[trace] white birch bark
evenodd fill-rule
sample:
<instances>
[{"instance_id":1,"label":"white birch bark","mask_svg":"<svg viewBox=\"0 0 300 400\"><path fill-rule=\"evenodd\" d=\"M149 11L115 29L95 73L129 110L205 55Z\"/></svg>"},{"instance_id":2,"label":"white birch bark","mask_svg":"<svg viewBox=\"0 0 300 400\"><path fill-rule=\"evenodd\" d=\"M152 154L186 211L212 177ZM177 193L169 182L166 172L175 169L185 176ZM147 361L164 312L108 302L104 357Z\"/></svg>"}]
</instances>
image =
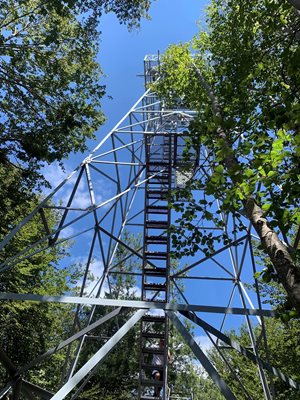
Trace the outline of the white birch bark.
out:
<instances>
[{"instance_id":1,"label":"white birch bark","mask_svg":"<svg viewBox=\"0 0 300 400\"><path fill-rule=\"evenodd\" d=\"M249 196L243 202L247 217L252 224L259 237L266 254L269 256L271 261L278 276L279 280L286 290L288 297L300 316L300 270L295 263L287 249L278 236L274 229L269 226L263 210L253 197ZM217 97L214 93L210 85L206 81L201 72L194 62L191 62L198 76L202 86L206 91L212 105L212 110L215 116L221 119L221 108ZM217 130L217 134L224 142L224 146L228 148L227 154L232 154L232 149L225 131L220 126ZM224 160L224 167L228 170L233 166L238 166L238 161L232 156L227 156ZM300 0L294 0L294 2L300 4ZM236 183L232 177L233 184Z\"/></svg>"}]
</instances>

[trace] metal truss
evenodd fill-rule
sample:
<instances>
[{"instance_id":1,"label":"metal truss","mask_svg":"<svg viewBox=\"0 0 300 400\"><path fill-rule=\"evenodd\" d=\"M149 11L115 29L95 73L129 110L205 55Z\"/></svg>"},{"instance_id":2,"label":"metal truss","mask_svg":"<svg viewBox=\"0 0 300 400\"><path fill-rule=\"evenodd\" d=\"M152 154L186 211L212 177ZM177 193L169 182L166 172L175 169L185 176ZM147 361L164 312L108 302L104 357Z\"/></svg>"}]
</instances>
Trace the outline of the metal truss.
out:
<instances>
[{"instance_id":1,"label":"metal truss","mask_svg":"<svg viewBox=\"0 0 300 400\"><path fill-rule=\"evenodd\" d=\"M224 344L237 351L256 363L265 399L275 399L270 383L269 374L274 374L296 390L300 390L300 386L261 358L261 353L268 354L267 341L264 326L264 317L274 317L274 311L262 307L258 285L254 278L256 262L253 246L257 239L243 213L227 214L220 212L221 203L212 198L211 212L219 217L223 224L222 229L212 221L208 223L199 213L198 228L211 233L222 231L232 238L228 244L216 243L215 249L209 255L200 249L194 257L183 258L172 268L168 228L177 218L176 213L168 214L162 201L168 199L163 193L184 186L188 179L200 180L211 175L214 156L211 150L201 146L194 154L188 168L184 165L183 152L190 122L194 119L196 112L179 107L168 109L150 88L144 93L119 122L73 172L44 199L0 244L0 250L21 234L31 220L40 220L45 230L40 239L6 260L0 266L0 273L4 275L9 268L17 271L20 263L50 249L72 242L69 259L62 259L61 268L79 259L85 268L78 297L9 293L0 293L0 300L68 303L75 304L74 325L80 316L81 306L90 306L88 324L70 337L26 365L16 368L4 352L0 351L0 361L7 371L10 379L0 391L0 399L13 390L13 399L18 399L21 393L29 399L35 398L59 400L71 395L73 400L78 397L99 365L130 329L140 320L149 321L160 313L174 325L226 399L237 399L196 341L189 334L183 324L184 318L192 321L211 341L235 377L246 399L251 399L241 379L232 368L222 348ZM75 356L68 350L60 386L50 392L27 381L24 376L29 369L44 362L48 357L64 348L70 348L72 343L78 343ZM104 323L130 310L135 312L84 366L78 367L78 360L87 340L87 333ZM111 288L112 278L119 275L136 277L135 292L141 295L141 300L115 298ZM223 333L229 329L238 327L243 321L246 325L252 349L244 348ZM146 56L144 61L146 86L159 76L159 59L155 56ZM95 309L99 305L115 308L104 317L95 321ZM128 232L141 239L141 243L136 247L126 241ZM150 296L145 296L145 277L154 276L154 286L149 286ZM152 398L147 391L139 390L139 399ZM53 210L58 217L54 227L48 211ZM91 271L97 277L93 288L88 278ZM156 348L159 335L155 337L150 336L152 349ZM167 377L164 378L163 400L167 399ZM145 232L145 227L156 230L158 225L160 230L156 235ZM258 324L263 334L258 339L255 328ZM146 336L141 336L141 349L145 344ZM154 251L147 251L149 244L156 246ZM161 260L167 260L167 267L161 267ZM166 342L164 365L167 372ZM131 265L130 271L123 267L129 261ZM199 191L197 199L202 199L204 194ZM254 291L248 291L249 284L255 287ZM162 300L161 293L164 289L167 294ZM147 218L151 213L155 215L151 221ZM168 335L168 324L164 323L165 331ZM243 230L232 229L237 226L243 226ZM149 159L152 164L157 168L149 168ZM158 184L158 190L153 189L153 184ZM187 289L182 290L182 281ZM155 385L151 380L148 386ZM168 147L168 156L164 150Z\"/></svg>"}]
</instances>

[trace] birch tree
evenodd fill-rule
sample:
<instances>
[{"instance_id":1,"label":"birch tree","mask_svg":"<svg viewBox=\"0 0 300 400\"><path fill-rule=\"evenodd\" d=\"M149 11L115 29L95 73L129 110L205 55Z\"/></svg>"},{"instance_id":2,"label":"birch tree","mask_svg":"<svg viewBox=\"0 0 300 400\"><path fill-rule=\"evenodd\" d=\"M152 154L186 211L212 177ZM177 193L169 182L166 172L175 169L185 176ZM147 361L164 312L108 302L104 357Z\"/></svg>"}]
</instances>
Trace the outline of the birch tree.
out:
<instances>
[{"instance_id":1,"label":"birch tree","mask_svg":"<svg viewBox=\"0 0 300 400\"><path fill-rule=\"evenodd\" d=\"M198 246L193 243L202 243L207 252L211 251L214 241L221 237L205 237L205 233L193 228L193 222L197 217L197 212L202 212L203 218L214 218L206 209L205 200L198 204L191 194L193 189L200 188L209 196L222 200L221 212L242 212L250 221L257 233L264 251L269 257L279 281L284 287L291 303L300 315L300 271L299 267L300 215L299 161L300 151L299 121L300 109L300 53L299 40L300 20L298 14L288 1L260 0L256 2L243 1L213 0L208 10L207 29L200 32L190 43L170 47L161 61L162 78L154 89L170 104L180 97L182 106L197 110L197 116L190 126L190 146L204 145L215 153L212 175L201 182L191 182L189 187L185 188L185 195L189 192L190 202L175 204L175 208L182 213L183 224L173 232L176 255L192 254ZM183 242L179 240L187 226L192 234Z\"/></svg>"}]
</instances>

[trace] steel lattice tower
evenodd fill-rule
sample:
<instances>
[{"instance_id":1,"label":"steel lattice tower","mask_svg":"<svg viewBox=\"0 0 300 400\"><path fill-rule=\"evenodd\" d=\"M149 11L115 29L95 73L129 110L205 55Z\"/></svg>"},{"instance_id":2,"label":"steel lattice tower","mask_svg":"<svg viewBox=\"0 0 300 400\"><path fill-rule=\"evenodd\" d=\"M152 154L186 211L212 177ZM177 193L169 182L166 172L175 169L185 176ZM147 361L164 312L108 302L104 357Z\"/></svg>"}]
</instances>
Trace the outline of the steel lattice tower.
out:
<instances>
[{"instance_id":1,"label":"steel lattice tower","mask_svg":"<svg viewBox=\"0 0 300 400\"><path fill-rule=\"evenodd\" d=\"M183 187L188 180L210 175L214 156L212 150L202 147L194 151L187 162L183 155L189 125L195 116L195 111L181 108L166 109L163 102L149 88L121 120L101 141L91 154L2 241L1 250L34 218L40 218L44 227L43 238L7 260L0 267L1 274L23 261L72 239L74 249L80 250L84 259L85 270L78 297L7 293L0 294L2 300L68 303L77 305L75 320L84 304L90 307L89 319L86 326L66 340L20 369L14 368L4 352L0 351L0 360L11 375L11 380L0 390L0 399L22 382L22 391L27 398L62 399L72 393L72 399L76 399L101 362L135 324L140 324L140 370L137 382L139 399L153 399L153 388L162 386L161 396L165 400L168 396L167 373L169 323L174 325L226 399L237 399L219 374L197 342L193 339L183 324L184 317L202 329L225 361L224 348L233 348L257 364L265 399L274 399L267 375L271 373L280 378L296 390L300 390L300 385L287 377L259 357L262 351L268 354L264 326L264 317L274 316L273 311L263 309L258 290L254 293L249 293L245 284L251 281L256 270L253 243L256 237L247 221L242 214L218 214L223 221L225 231L230 227L243 224L246 230L235 232L229 244L217 244L214 252L208 256L200 252L195 256L182 261L172 270L170 234L169 228L175 218L168 204L170 192ZM75 357L66 356L62 386L52 393L23 379L24 373L56 352L74 343L78 344ZM78 359L87 339L86 335L98 326L116 317L126 309L135 310L133 314L95 354L87 363L78 369ZM117 275L137 277L137 289L141 296L141 301L113 298L112 294L104 298L104 292L110 292L110 278ZM246 322L252 349L244 348L227 336L224 331L233 318ZM157 56L146 56L144 62L144 74L146 87L159 77L159 61ZM151 377L153 366L151 360L154 354L162 356L163 365L154 368L163 373L163 381L157 381ZM90 270L96 266L101 273L93 290L87 287L87 278ZM95 310L98 305L115 307L113 311L99 320L95 319ZM142 238L140 248L134 248L126 242L126 231ZM55 227L51 227L46 214L49 209L60 211L60 217ZM251 398L237 373L228 365L239 384L245 399ZM199 217L198 227L209 232L218 229L213 223L205 226ZM133 257L135 266L129 273L121 266ZM262 327L262 338L256 338L254 327L259 323ZM174 300L171 295L171 287L176 289L182 300ZM121 260L116 256L120 247L126 250L126 255ZM182 280L190 288L183 293L180 284ZM158 346L160 339L164 339L164 349ZM220 205L214 202L215 212ZM254 280L254 287L259 288Z\"/></svg>"}]
</instances>

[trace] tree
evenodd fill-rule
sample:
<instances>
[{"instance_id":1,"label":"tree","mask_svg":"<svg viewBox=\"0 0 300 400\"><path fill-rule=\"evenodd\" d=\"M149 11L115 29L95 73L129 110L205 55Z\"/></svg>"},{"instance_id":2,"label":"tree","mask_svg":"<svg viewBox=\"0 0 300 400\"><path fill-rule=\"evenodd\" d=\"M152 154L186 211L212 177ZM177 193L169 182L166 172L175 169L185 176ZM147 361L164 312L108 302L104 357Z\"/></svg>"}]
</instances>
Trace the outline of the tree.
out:
<instances>
[{"instance_id":1,"label":"tree","mask_svg":"<svg viewBox=\"0 0 300 400\"><path fill-rule=\"evenodd\" d=\"M184 343L182 336L181 336L171 323L170 328L169 345L171 352L171 361L168 370L168 384L171 388L171 398L176 396L196 400L208 400L212 399L217 400L224 400L223 396L215 385L200 366L196 363L196 359L188 345ZM186 323L186 328L191 332L193 331L192 326Z\"/></svg>"},{"instance_id":2,"label":"tree","mask_svg":"<svg viewBox=\"0 0 300 400\"><path fill-rule=\"evenodd\" d=\"M140 18L146 15L150 5L148 0L113 1L109 0L52 1L44 2L36 0L14 1L0 1L0 175L2 183L0 192L1 216L0 230L1 238L7 234L16 222L21 220L40 200L35 191L45 183L39 169L45 164L56 160L60 162L72 151L82 151L86 149L85 139L94 138L94 132L104 120L99 101L106 91L99 81L103 72L96 60L99 36L98 25L102 12L114 12L121 23L125 23L131 28L139 25ZM0 344L16 367L23 365L53 345L61 341L61 337L70 333L73 308L47 304L38 306L27 303L1 302L1 325ZM0 285L1 291L60 295L75 290L75 281L79 272L71 267L61 271L57 265L59 259L64 256L66 249L60 246L37 254L30 261L24 260L5 273ZM6 258L10 258L28 244L40 240L44 227L38 219L34 219L12 241L0 255L0 264ZM54 355L46 366L35 368L25 376L34 382L52 388L58 383L63 356L61 352ZM9 379L5 370L1 368L0 379L2 384ZM49 212L49 222L55 222L58 216Z\"/></svg>"},{"instance_id":3,"label":"tree","mask_svg":"<svg viewBox=\"0 0 300 400\"><path fill-rule=\"evenodd\" d=\"M300 378L299 359L300 355L299 338L299 320L293 320L286 324L278 319L273 318L265 320L266 333L268 338L268 346L269 350L270 364L297 382L299 382ZM236 373L247 391L249 396L254 400L259 400L264 398L259 376L257 365L245 357L238 353L233 349L226 349L223 353L232 369L231 372L215 350L210 351L210 356L217 368L233 391L237 398L241 400L247 398L247 396L239 384L232 371ZM270 386L275 394L274 398L285 400L283 399L295 400L299 398L299 391L291 388L281 380L273 376L270 384L270 376L268 379ZM249 335L245 326L242 326L238 332L233 330L230 334L231 338L237 341L243 346L247 348L250 344ZM261 358L266 359L265 350L261 350ZM256 327L256 334L260 335L260 327Z\"/></svg>"},{"instance_id":4,"label":"tree","mask_svg":"<svg viewBox=\"0 0 300 400\"><path fill-rule=\"evenodd\" d=\"M140 330L140 326L138 323L122 340L100 365L96 368L79 398L92 400L100 398L106 400L119 399L126 400L135 398L138 388ZM209 399L209 393L214 394L216 400L220 398L218 390L213 388L209 380L200 375L194 363L195 359L189 347L184 343L182 337L170 322L169 327L169 347L171 354L171 360L168 367L168 384L177 395L188 397L193 393L195 400L202 400ZM121 244L116 251L114 264L119 266L115 270L116 275L110 274L110 291L105 294L110 298L140 300L135 290L136 277L127 273L140 272L141 268L141 260L134 255L128 258L132 253ZM86 343L80 357L80 364L83 365L128 319L135 311L123 310L114 320L110 320L93 331L86 339ZM141 248L140 239L125 231L123 235L123 241L137 251ZM97 320L112 310L108 307L102 307L98 306L95 310L93 319ZM158 346L157 339L147 339L143 346ZM89 318L90 309L86 309L81 318ZM148 327L151 331L156 329L161 332L161 326L159 325ZM186 327L191 331L191 325L187 322ZM177 266L174 262L171 268L175 270ZM173 288L174 296L179 296ZM151 370L146 375L150 379ZM151 363L151 355L147 362ZM207 396L202 393L205 389Z\"/></svg>"},{"instance_id":5,"label":"tree","mask_svg":"<svg viewBox=\"0 0 300 400\"><path fill-rule=\"evenodd\" d=\"M5 165L10 164L22 171L22 183L33 188L43 180L39 170L42 165L56 160L60 162L73 151L86 151L86 140L94 137L94 133L104 120L100 101L105 92L104 86L100 82L102 72L96 58L99 47L99 18L103 12L114 12L121 23L125 23L130 27L138 26L140 18L146 15L150 5L149 0L132 0L127 2L116 0L70 0L66 1L58 0L46 2L38 0L11 0L0 2L0 128L0 163Z\"/></svg>"},{"instance_id":6,"label":"tree","mask_svg":"<svg viewBox=\"0 0 300 400\"><path fill-rule=\"evenodd\" d=\"M76 20L76 15L65 7L59 13L56 7L46 7L43 2L35 1L16 2L10 1L1 3L1 65L0 69L1 85L1 162L11 162L24 171L23 175L36 179L36 175L30 174L38 170L41 162L50 162L64 158L72 151L85 150L85 139L93 136L93 132L103 121L99 101L105 92L99 81L101 75L99 67L95 61L95 33L91 32Z\"/></svg>"},{"instance_id":7,"label":"tree","mask_svg":"<svg viewBox=\"0 0 300 400\"><path fill-rule=\"evenodd\" d=\"M138 385L139 357L139 324L136 324L117 345L116 347L96 369L96 373L92 375L79 398L92 400L101 399L109 400L117 398L123 400L127 400L132 399L132 392L136 390ZM122 245L119 245L116 250L114 261L114 265L119 265L109 274L109 284L105 294L105 298L122 299L137 299L137 295L135 289L136 281L135 276L130 273L140 272L141 268L141 260ZM117 317L108 321L91 332L85 339L85 345L80 355L79 365L85 364L92 355L96 353L117 330L133 315L134 311L123 310ZM122 240L132 248L138 251L141 246L139 237L124 231ZM93 312L93 321L95 321L112 311L111 307L97 306ZM86 308L81 314L82 324L90 318L91 308Z\"/></svg>"},{"instance_id":8,"label":"tree","mask_svg":"<svg viewBox=\"0 0 300 400\"><path fill-rule=\"evenodd\" d=\"M60 343L63 337L68 336L71 330L71 324L73 312L73 307L47 303L41 304L30 302L18 302L2 301L0 305L0 322L1 326L0 339L0 384L2 388L12 377L4 367L2 351L7 355L16 368L22 367L44 352ZM58 268L58 262L65 254L67 250L66 246L59 246L38 253L29 260L23 260L13 265L1 275L0 292L8 292L61 295L67 292L71 293L76 291L76 282L80 274L75 265L64 269ZM47 362L32 368L21 376L36 384L52 389L59 383L60 372L64 357L64 351L53 355ZM36 241L43 237L44 228L40 219L35 218L17 235L13 238L11 242L0 255L0 263L16 254L28 244ZM16 192L8 199L5 192L10 186L11 180L18 179L14 174L20 171L12 169L10 175L6 175L0 190L2 208L0 216L4 219L3 224L9 226L10 218L14 219L21 218L25 210L25 203L19 203L19 199L15 199ZM58 216L52 211L47 211L48 221L54 224ZM35 201L27 202L26 207L34 208L40 199L36 196ZM4 225L0 233L5 233Z\"/></svg>"},{"instance_id":9,"label":"tree","mask_svg":"<svg viewBox=\"0 0 300 400\"><path fill-rule=\"evenodd\" d=\"M210 238L192 226L192 222L200 211L204 219L212 219L206 202L199 203L192 196L192 189L202 189L207 196L213 196L221 202L221 212L243 213L251 222L259 237L261 246L269 257L279 280L283 285L292 304L300 315L300 302L299 235L300 213L298 174L300 149L299 134L299 108L300 84L299 17L294 8L287 2L261 0L256 2L213 0L208 12L207 31L203 31L188 44L170 47L163 58L161 67L162 79L155 85L155 89L169 104L180 98L182 105L197 110L197 116L190 126L190 146L206 146L215 155L212 175L200 182L191 182L185 193L189 192L190 202L174 205L182 214L183 225L174 234L174 243L179 253L192 253L191 241L208 243L207 252L211 251L211 242L222 237ZM187 226L192 233L182 249L178 239ZM294 243L289 242L290 231L297 232Z\"/></svg>"}]
</instances>

